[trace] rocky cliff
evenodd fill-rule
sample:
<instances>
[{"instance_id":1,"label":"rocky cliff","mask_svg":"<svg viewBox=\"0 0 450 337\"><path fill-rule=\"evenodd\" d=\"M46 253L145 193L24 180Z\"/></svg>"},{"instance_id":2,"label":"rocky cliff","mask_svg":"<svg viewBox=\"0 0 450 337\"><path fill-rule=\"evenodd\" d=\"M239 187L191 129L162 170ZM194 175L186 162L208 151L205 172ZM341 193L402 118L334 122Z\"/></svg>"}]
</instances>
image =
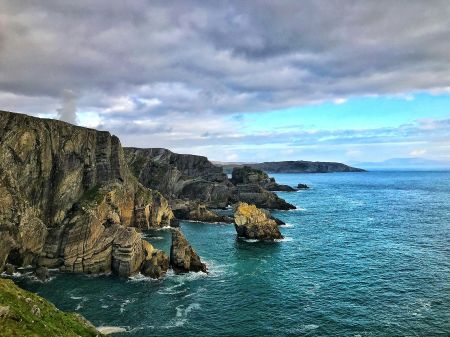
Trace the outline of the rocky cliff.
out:
<instances>
[{"instance_id":1,"label":"rocky cliff","mask_svg":"<svg viewBox=\"0 0 450 337\"><path fill-rule=\"evenodd\" d=\"M195 218L196 210L205 207L210 208L222 208L240 201L256 204L259 207L273 209L291 209L296 207L286 202L274 193L268 191L265 187L276 189L276 188L285 185L278 185L263 172L259 171L267 179L263 182L258 175L258 182L250 181L249 174L240 180L236 179L229 180L220 167L213 165L206 157L191 155L177 154L165 149L147 149L125 148L125 158L132 171L143 185L160 191L170 200L176 214L182 215L189 214L191 215L181 217L184 219L204 221L204 217ZM220 217L209 214L207 217L219 221Z\"/></svg>"},{"instance_id":2,"label":"rocky cliff","mask_svg":"<svg viewBox=\"0 0 450 337\"><path fill-rule=\"evenodd\" d=\"M125 276L139 271L146 258L145 245L135 228L166 227L174 216L166 199L158 192L143 187L128 169L119 139L109 133L75 126L64 122L36 118L0 110L0 269L7 261L15 265L39 265L60 268L67 271L94 273L111 272Z\"/></svg>"},{"instance_id":3,"label":"rocky cliff","mask_svg":"<svg viewBox=\"0 0 450 337\"><path fill-rule=\"evenodd\" d=\"M196 200L212 208L222 208L227 206L230 195L230 189L231 185L220 167L213 165L206 157L193 155L180 154L174 153L166 149L156 148L141 149L135 148L125 148L125 158L130 168L134 174L144 186L160 191L162 194L171 200L175 199Z\"/></svg>"}]
</instances>

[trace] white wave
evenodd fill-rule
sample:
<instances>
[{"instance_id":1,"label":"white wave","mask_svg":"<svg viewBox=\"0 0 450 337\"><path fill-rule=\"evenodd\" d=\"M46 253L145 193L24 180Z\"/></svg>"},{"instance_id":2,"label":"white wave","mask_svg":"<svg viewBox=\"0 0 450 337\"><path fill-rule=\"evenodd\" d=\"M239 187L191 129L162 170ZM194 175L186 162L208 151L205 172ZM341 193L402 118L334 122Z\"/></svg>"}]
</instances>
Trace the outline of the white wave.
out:
<instances>
[{"instance_id":1,"label":"white wave","mask_svg":"<svg viewBox=\"0 0 450 337\"><path fill-rule=\"evenodd\" d=\"M289 223L285 223L284 225L280 225L279 227L286 228L292 228L295 226L293 224Z\"/></svg>"},{"instance_id":2,"label":"white wave","mask_svg":"<svg viewBox=\"0 0 450 337\"><path fill-rule=\"evenodd\" d=\"M162 327L164 328L170 328L183 326L184 324L188 322L188 315L194 310L199 310L201 306L200 305L199 303L192 303L185 307L183 306L185 305L180 305L176 307L176 314L175 318L171 320L169 324L168 324Z\"/></svg>"},{"instance_id":3,"label":"white wave","mask_svg":"<svg viewBox=\"0 0 450 337\"><path fill-rule=\"evenodd\" d=\"M260 242L260 240L254 239L241 239L244 241L248 243L253 243Z\"/></svg>"},{"instance_id":4,"label":"white wave","mask_svg":"<svg viewBox=\"0 0 450 337\"><path fill-rule=\"evenodd\" d=\"M276 239L273 241L278 242L290 242L294 240L292 237L285 237L282 239Z\"/></svg>"},{"instance_id":5,"label":"white wave","mask_svg":"<svg viewBox=\"0 0 450 337\"><path fill-rule=\"evenodd\" d=\"M120 313L123 313L125 311L125 307L129 304L135 301L135 299L129 300L131 299L127 299L121 303L120 308Z\"/></svg>"}]
</instances>

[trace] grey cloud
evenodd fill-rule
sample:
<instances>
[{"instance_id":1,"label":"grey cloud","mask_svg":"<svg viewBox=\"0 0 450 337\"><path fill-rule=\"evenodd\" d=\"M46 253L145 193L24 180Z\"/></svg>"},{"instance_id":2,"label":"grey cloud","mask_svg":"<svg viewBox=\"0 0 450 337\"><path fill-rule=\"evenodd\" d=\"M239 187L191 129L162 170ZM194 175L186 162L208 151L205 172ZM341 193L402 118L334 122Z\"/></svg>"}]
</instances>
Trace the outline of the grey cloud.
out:
<instances>
[{"instance_id":1,"label":"grey cloud","mask_svg":"<svg viewBox=\"0 0 450 337\"><path fill-rule=\"evenodd\" d=\"M446 0L357 1L353 0L268 1L234 1L210 2L197 0L169 1L93 1L82 0L74 2L47 1L36 3L7 0L0 3L0 93L58 100L61 88L70 88L79 94L78 110L97 110L106 120L110 114L107 109L115 98L124 96L162 100L160 105L150 107L137 104L134 110L121 115L124 120L147 116L159 116L175 111L186 114L251 112L281 108L340 97L373 94L394 94L406 92L432 90L450 86L450 50L445 42L450 34L450 3ZM41 110L48 107L47 101Z\"/></svg>"}]
</instances>

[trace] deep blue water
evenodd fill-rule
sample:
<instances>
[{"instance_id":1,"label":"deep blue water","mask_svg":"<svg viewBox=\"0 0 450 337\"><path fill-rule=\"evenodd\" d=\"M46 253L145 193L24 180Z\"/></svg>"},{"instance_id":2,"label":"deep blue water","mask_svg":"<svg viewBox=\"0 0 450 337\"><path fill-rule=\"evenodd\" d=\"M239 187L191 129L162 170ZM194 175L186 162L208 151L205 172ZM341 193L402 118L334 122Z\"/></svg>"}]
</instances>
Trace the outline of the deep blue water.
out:
<instances>
[{"instance_id":1,"label":"deep blue water","mask_svg":"<svg viewBox=\"0 0 450 337\"><path fill-rule=\"evenodd\" d=\"M270 244L236 241L233 225L182 223L182 229L197 251L209 266L211 274L169 275L159 282L140 278L126 280L113 277L94 277L58 274L49 282L43 284L26 278L17 279L19 283L51 300L61 309L80 312L96 325L123 326L129 331L115 336L392 336L450 336L450 172L372 172L309 175L287 174L274 175L278 182L296 185L300 182L310 184L311 190L279 194L297 206L298 210L274 213L289 225L281 229L286 238L283 242ZM145 233L155 246L169 250L169 232L163 230Z\"/></svg>"}]
</instances>

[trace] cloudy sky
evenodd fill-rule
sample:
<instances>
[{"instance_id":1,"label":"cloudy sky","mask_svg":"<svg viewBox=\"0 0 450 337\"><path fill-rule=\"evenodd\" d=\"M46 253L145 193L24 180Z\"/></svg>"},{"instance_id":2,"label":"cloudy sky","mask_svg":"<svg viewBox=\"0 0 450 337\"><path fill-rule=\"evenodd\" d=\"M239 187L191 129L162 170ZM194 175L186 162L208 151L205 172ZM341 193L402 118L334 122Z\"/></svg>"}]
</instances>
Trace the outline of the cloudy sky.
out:
<instances>
[{"instance_id":1,"label":"cloudy sky","mask_svg":"<svg viewBox=\"0 0 450 337\"><path fill-rule=\"evenodd\" d=\"M0 108L45 117L58 118L85 126L108 130L119 136L125 146L166 147L178 152L203 154L214 160L231 161L295 160L377 161L393 157L421 157L450 161L450 2L446 0L292 0L217 1L191 0L174 1L50 0L43 1L1 0L0 5Z\"/></svg>"}]
</instances>

